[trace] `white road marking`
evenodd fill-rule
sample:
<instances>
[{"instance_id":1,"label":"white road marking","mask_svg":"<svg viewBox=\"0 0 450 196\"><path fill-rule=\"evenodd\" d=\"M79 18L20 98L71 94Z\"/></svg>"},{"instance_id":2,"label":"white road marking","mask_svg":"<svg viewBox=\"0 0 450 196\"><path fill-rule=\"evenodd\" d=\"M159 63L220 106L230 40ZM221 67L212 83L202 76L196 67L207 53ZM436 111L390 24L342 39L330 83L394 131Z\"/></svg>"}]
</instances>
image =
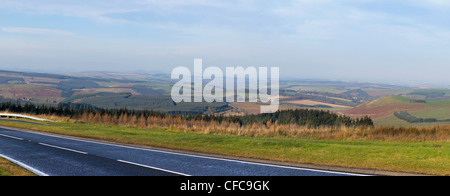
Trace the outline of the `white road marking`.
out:
<instances>
[{"instance_id":1,"label":"white road marking","mask_svg":"<svg viewBox=\"0 0 450 196\"><path fill-rule=\"evenodd\" d=\"M172 171L164 169L154 167L146 165L135 163L127 161L121 160L116 160L123 163L125 163L130 164L142 167L153 169L161 171L175 174L185 176L191 176L183 173L181 173Z\"/></svg>"},{"instance_id":2,"label":"white road marking","mask_svg":"<svg viewBox=\"0 0 450 196\"><path fill-rule=\"evenodd\" d=\"M34 168L19 161L13 159L7 156L0 154L0 157L3 157L5 159L9 160L9 161L14 163L28 170L37 175L42 176L49 176L49 175L42 172Z\"/></svg>"},{"instance_id":3,"label":"white road marking","mask_svg":"<svg viewBox=\"0 0 450 196\"><path fill-rule=\"evenodd\" d=\"M41 145L45 146L59 149L73 152L82 154L86 154L85 155L89 153L85 152L84 152L71 149L61 147L47 144L43 143L38 143Z\"/></svg>"},{"instance_id":4,"label":"white road marking","mask_svg":"<svg viewBox=\"0 0 450 196\"><path fill-rule=\"evenodd\" d=\"M24 140L24 139L16 137L6 135L2 134L0 134L0 136L1 136L14 139L19 140Z\"/></svg>"},{"instance_id":5,"label":"white road marking","mask_svg":"<svg viewBox=\"0 0 450 196\"><path fill-rule=\"evenodd\" d=\"M83 142L90 143L120 147L139 150L169 154L184 156L198 158L223 161L229 162L233 162L245 164L257 165L271 167L290 169L297 170L317 172L324 173L336 174L340 175L359 176L372 176L370 175L353 173L341 172L331 171L316 169L304 168L298 167L294 167L278 165L260 163L243 161L228 159L227 159L212 157L198 155L184 154L180 153L172 152L157 150L141 148L134 147L115 144L104 143L92 141L78 139L59 136L52 135L43 133L30 132L26 132L26 131L8 128L9 129L21 132L29 133L38 135L42 135L51 137L64 139Z\"/></svg>"},{"instance_id":6,"label":"white road marking","mask_svg":"<svg viewBox=\"0 0 450 196\"><path fill-rule=\"evenodd\" d=\"M339 175L360 176L370 176L370 175L341 172L322 170L305 168L286 166L269 164L252 162L227 159L212 157L197 155L184 154L180 153L163 151L150 149L146 149L133 147L124 146L112 144L105 144L115 146L128 148L141 150L154 152L184 156L206 159L222 161L228 162L232 162L244 164L256 165L268 167L282 168L287 169L306 171L335 174ZM93 143L97 143L99 142L95 142Z\"/></svg>"}]
</instances>

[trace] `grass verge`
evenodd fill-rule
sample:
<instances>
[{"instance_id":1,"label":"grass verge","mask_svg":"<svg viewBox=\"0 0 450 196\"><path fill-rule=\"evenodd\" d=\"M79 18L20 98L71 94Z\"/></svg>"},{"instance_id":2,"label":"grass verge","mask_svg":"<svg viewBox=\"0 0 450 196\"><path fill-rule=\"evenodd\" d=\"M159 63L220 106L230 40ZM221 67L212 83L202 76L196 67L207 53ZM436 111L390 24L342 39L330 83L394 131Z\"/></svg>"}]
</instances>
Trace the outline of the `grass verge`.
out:
<instances>
[{"instance_id":1,"label":"grass verge","mask_svg":"<svg viewBox=\"0 0 450 196\"><path fill-rule=\"evenodd\" d=\"M7 160L0 157L0 176L36 176L36 175L29 171Z\"/></svg>"},{"instance_id":2,"label":"grass verge","mask_svg":"<svg viewBox=\"0 0 450 196\"><path fill-rule=\"evenodd\" d=\"M35 125L17 122L0 121L0 125L80 137L104 140L128 144L142 145L192 151L270 160L320 165L382 170L438 175L450 175L450 143L445 141L439 142L397 142L363 141L316 140L293 138L248 137L242 136L189 133L152 129L141 129L126 127L77 123L49 123L54 126Z\"/></svg>"}]
</instances>

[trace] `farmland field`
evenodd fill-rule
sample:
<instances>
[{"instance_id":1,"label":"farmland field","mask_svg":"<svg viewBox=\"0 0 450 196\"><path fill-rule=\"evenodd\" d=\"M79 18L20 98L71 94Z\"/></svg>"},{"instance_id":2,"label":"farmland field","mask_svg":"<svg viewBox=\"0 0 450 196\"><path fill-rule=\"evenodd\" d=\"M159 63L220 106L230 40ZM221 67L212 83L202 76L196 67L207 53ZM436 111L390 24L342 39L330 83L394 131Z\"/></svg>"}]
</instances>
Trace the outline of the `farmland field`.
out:
<instances>
[{"instance_id":1,"label":"farmland field","mask_svg":"<svg viewBox=\"0 0 450 196\"><path fill-rule=\"evenodd\" d=\"M309 100L298 100L294 101L287 101L286 103L296 104L300 105L315 106L327 106L335 108L352 108L348 106L347 106L332 104L320 102Z\"/></svg>"},{"instance_id":2,"label":"farmland field","mask_svg":"<svg viewBox=\"0 0 450 196\"><path fill-rule=\"evenodd\" d=\"M36 85L30 85L20 84L18 85L0 85L0 95L8 99L21 99L34 100L35 102L42 103L52 103L53 101L58 102L64 99L61 96L61 91L57 89L49 87L42 86Z\"/></svg>"},{"instance_id":3,"label":"farmland field","mask_svg":"<svg viewBox=\"0 0 450 196\"><path fill-rule=\"evenodd\" d=\"M74 103L89 104L99 107L114 108L125 107L135 109L147 109L168 112L178 112L211 113L231 115L259 114L262 103L233 103L208 105L183 103L177 106L170 102L170 93L173 82L169 75L161 74L117 73L99 72L68 74L64 75L20 72L0 71L0 100L27 102L42 104ZM418 118L433 118L442 121L450 117L449 109L450 89L418 89L399 86L369 83L320 81L305 80L307 81L281 81L280 110L304 108L333 111L337 113L344 114L354 117L370 116L378 125L424 126L418 123L413 124L400 120L393 115L394 112L405 111ZM411 100L423 100L427 103L411 103ZM447 124L446 123L431 123L431 125L439 124Z\"/></svg>"},{"instance_id":4,"label":"farmland field","mask_svg":"<svg viewBox=\"0 0 450 196\"><path fill-rule=\"evenodd\" d=\"M424 103L415 103L410 99L405 97L397 96L392 97L385 97L374 101L346 111L342 111L343 114L349 115L355 117L361 116L368 115L373 118L376 125L387 126L428 126L443 125L450 124L450 122L421 123L409 123L398 118L394 116L394 112L399 112L406 111L412 115L419 118L434 118L442 121L446 120L450 118L450 100L436 101L427 101Z\"/></svg>"}]
</instances>

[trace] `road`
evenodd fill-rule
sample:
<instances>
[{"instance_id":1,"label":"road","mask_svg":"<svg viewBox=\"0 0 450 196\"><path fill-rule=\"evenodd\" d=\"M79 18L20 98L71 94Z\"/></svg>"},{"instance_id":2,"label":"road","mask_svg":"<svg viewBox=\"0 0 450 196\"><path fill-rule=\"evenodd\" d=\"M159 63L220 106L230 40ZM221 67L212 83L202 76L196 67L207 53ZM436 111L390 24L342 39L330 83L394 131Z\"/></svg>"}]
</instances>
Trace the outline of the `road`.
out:
<instances>
[{"instance_id":1,"label":"road","mask_svg":"<svg viewBox=\"0 0 450 196\"><path fill-rule=\"evenodd\" d=\"M0 157L6 158L16 163L41 176L358 176L359 174L318 170L274 165L240 161L202 156L177 153L110 144L68 138L41 133L23 131L6 128L0 128Z\"/></svg>"}]
</instances>

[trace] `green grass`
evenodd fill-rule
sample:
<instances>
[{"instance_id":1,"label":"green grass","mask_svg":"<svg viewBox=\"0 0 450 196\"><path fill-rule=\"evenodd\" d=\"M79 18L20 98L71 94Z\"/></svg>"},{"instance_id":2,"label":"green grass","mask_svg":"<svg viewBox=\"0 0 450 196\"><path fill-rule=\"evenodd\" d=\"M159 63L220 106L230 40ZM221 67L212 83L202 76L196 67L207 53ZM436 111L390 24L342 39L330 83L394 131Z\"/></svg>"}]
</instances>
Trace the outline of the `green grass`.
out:
<instances>
[{"instance_id":1,"label":"green grass","mask_svg":"<svg viewBox=\"0 0 450 196\"><path fill-rule=\"evenodd\" d=\"M442 121L450 119L450 109L437 109L435 110L429 111L425 111L411 112L411 116L412 115L418 118L435 118ZM446 123L449 124L450 124L450 122Z\"/></svg>"},{"instance_id":2,"label":"green grass","mask_svg":"<svg viewBox=\"0 0 450 196\"><path fill-rule=\"evenodd\" d=\"M377 107L389 105L406 104L411 104L410 101L411 99L405 97L399 96L392 96L390 97L384 97L376 100L372 102L366 104L367 106L372 107Z\"/></svg>"},{"instance_id":3,"label":"green grass","mask_svg":"<svg viewBox=\"0 0 450 196\"><path fill-rule=\"evenodd\" d=\"M420 118L434 118L438 120L444 121L450 119L450 100L445 100L441 101L427 101L425 109L424 109L420 111L412 111L409 113L414 116ZM430 123L435 125L437 124L441 125L446 124L450 124L450 122L445 122L441 123Z\"/></svg>"},{"instance_id":4,"label":"green grass","mask_svg":"<svg viewBox=\"0 0 450 196\"><path fill-rule=\"evenodd\" d=\"M96 82L102 87L107 87L121 85L144 85L152 88L164 90L165 92L170 93L173 85L170 83L165 83L147 82L131 82L127 83L113 82Z\"/></svg>"},{"instance_id":5,"label":"green grass","mask_svg":"<svg viewBox=\"0 0 450 196\"><path fill-rule=\"evenodd\" d=\"M154 88L163 90L169 93L170 93L173 85L170 83L158 83L142 82L136 82L132 84L137 85L144 85Z\"/></svg>"},{"instance_id":6,"label":"green grass","mask_svg":"<svg viewBox=\"0 0 450 196\"><path fill-rule=\"evenodd\" d=\"M428 105L426 109L422 111L411 112L412 115L417 117L420 118L435 118L439 120L445 120L450 119L450 100L445 100L443 101L428 101L426 105Z\"/></svg>"},{"instance_id":7,"label":"green grass","mask_svg":"<svg viewBox=\"0 0 450 196\"><path fill-rule=\"evenodd\" d=\"M449 94L450 96L450 89L416 89L412 92L415 93L426 93L424 94L431 93L443 93L448 96Z\"/></svg>"},{"instance_id":8,"label":"green grass","mask_svg":"<svg viewBox=\"0 0 450 196\"><path fill-rule=\"evenodd\" d=\"M16 122L0 121L0 125L43 131L60 134L105 140L116 142L184 150L245 157L298 163L372 169L442 175L450 175L450 144L446 142L429 142L425 143L407 142L384 142L362 141L344 141L314 140L287 138L272 138L219 135L188 133L160 130L145 130L127 127L97 125L76 123L51 123L55 126L39 126Z\"/></svg>"},{"instance_id":9,"label":"green grass","mask_svg":"<svg viewBox=\"0 0 450 196\"><path fill-rule=\"evenodd\" d=\"M430 127L435 126L450 125L450 122L444 122L424 123L410 123L406 121L402 120L398 118L393 115L390 115L390 116L379 118L373 120L375 125L379 127L384 127L388 126L397 127ZM420 116L415 116L418 117Z\"/></svg>"},{"instance_id":10,"label":"green grass","mask_svg":"<svg viewBox=\"0 0 450 196\"><path fill-rule=\"evenodd\" d=\"M408 111L412 115L418 118L434 118L441 121L445 120L450 119L450 100L434 101L428 101L424 104L418 103L411 103L411 99L405 97L399 96L393 96L389 97L384 97L369 103L362 105L362 107L367 107L366 112L370 114L374 114L382 112L389 112L389 115L374 119L375 126L386 126L409 127L422 127L426 126L449 125L450 122L424 123L409 123L405 121L401 120L394 116L394 112L403 111ZM403 109L397 109L401 105ZM383 108L384 106L384 110L380 110L379 108ZM404 109L406 106L410 109Z\"/></svg>"}]
</instances>

